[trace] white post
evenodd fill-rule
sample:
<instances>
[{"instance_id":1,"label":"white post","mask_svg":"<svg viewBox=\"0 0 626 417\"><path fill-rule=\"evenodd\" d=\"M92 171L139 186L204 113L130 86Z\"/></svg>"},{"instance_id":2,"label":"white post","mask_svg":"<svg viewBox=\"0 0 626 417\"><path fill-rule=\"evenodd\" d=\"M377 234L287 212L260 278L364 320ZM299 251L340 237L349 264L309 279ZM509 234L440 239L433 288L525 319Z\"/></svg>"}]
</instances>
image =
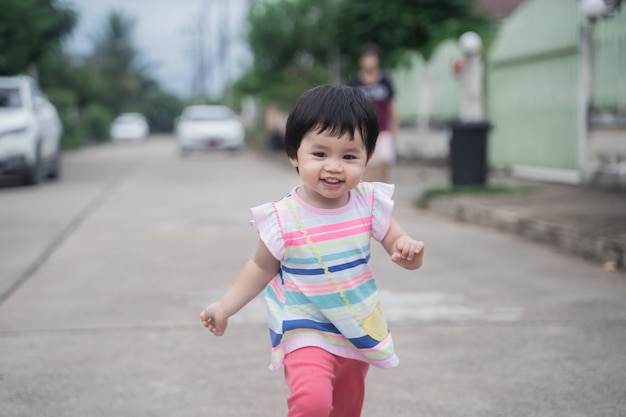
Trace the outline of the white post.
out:
<instances>
[{"instance_id":1,"label":"white post","mask_svg":"<svg viewBox=\"0 0 626 417\"><path fill-rule=\"evenodd\" d=\"M482 99L482 88L483 66L482 60L480 55L481 41L480 37L474 32L466 32L460 38L460 45L464 55L463 70L461 76L461 97L460 116L461 120L470 121L480 121L484 120L484 113Z\"/></svg>"},{"instance_id":2,"label":"white post","mask_svg":"<svg viewBox=\"0 0 626 417\"><path fill-rule=\"evenodd\" d=\"M419 138L423 141L425 145L422 151L426 156L430 156L434 147L430 130L431 96L431 86L429 64L427 61L423 61L422 72L419 82L418 103L417 136Z\"/></svg>"},{"instance_id":3,"label":"white post","mask_svg":"<svg viewBox=\"0 0 626 417\"><path fill-rule=\"evenodd\" d=\"M580 0L579 5L584 17L582 22L579 50L578 107L578 148L579 170L580 179L583 183L587 183L591 180L592 170L590 166L591 159L591 147L589 141L589 110L591 106L593 59L593 31L596 21L600 18L606 17L608 12L615 11L616 3L610 9L605 0Z\"/></svg>"},{"instance_id":4,"label":"white post","mask_svg":"<svg viewBox=\"0 0 626 417\"><path fill-rule=\"evenodd\" d=\"M580 180L584 183L588 182L589 178L589 165L588 126L589 108L590 104L592 60L591 55L593 23L588 19L584 19L581 28L581 36L579 48L579 68L578 91L578 153Z\"/></svg>"}]
</instances>

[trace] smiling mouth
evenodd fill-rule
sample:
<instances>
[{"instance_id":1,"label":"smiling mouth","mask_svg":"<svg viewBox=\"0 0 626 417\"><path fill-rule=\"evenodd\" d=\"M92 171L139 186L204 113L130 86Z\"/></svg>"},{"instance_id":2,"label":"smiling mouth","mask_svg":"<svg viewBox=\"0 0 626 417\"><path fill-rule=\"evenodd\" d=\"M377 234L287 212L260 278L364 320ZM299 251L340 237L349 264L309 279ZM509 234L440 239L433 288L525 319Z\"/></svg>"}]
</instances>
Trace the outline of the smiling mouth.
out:
<instances>
[{"instance_id":1,"label":"smiling mouth","mask_svg":"<svg viewBox=\"0 0 626 417\"><path fill-rule=\"evenodd\" d=\"M344 181L342 181L338 179L334 178L325 178L327 179L322 179L322 182L332 185L337 185Z\"/></svg>"}]
</instances>

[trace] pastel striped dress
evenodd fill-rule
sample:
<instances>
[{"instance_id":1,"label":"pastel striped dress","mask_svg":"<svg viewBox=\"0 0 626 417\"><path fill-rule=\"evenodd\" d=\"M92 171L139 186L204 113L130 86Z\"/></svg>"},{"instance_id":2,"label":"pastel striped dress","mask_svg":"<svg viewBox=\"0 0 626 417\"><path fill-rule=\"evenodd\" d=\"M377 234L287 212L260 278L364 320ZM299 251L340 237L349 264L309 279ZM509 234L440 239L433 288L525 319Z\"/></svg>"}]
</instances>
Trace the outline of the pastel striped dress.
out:
<instances>
[{"instance_id":1,"label":"pastel striped dress","mask_svg":"<svg viewBox=\"0 0 626 417\"><path fill-rule=\"evenodd\" d=\"M392 194L395 188L390 184L362 182L351 192L349 202L339 209L322 209L311 206L298 196L295 189L278 202L265 204L252 209L252 216L260 237L270 251L281 263L280 269L263 293L267 305L272 353L270 369L280 369L284 355L301 347L316 346L338 356L360 360L381 368L389 368L397 365L399 360L395 353L392 338L389 332L379 340L372 338L363 330L360 320L374 311L379 304L379 296L375 280L369 265L370 253L370 238L380 241L385 237L391 223L393 206ZM317 253L313 255L311 243ZM328 273L332 274L333 283L329 278Z\"/></svg>"}]
</instances>

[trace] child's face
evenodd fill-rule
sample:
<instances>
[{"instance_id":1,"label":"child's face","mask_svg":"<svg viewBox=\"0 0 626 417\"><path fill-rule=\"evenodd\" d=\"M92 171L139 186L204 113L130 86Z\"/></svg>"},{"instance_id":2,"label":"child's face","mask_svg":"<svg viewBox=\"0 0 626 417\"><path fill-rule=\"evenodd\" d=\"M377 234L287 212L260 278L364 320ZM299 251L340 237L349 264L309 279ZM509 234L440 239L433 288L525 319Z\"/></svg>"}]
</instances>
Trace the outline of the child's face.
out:
<instances>
[{"instance_id":1,"label":"child's face","mask_svg":"<svg viewBox=\"0 0 626 417\"><path fill-rule=\"evenodd\" d=\"M348 203L349 191L355 188L361 180L368 160L365 146L359 132L355 132L353 141L348 134L339 137L331 136L326 132L309 131L303 138L297 153L297 159L290 158L291 164L298 169L303 185L298 192L301 197L310 204L322 208L338 208Z\"/></svg>"}]
</instances>

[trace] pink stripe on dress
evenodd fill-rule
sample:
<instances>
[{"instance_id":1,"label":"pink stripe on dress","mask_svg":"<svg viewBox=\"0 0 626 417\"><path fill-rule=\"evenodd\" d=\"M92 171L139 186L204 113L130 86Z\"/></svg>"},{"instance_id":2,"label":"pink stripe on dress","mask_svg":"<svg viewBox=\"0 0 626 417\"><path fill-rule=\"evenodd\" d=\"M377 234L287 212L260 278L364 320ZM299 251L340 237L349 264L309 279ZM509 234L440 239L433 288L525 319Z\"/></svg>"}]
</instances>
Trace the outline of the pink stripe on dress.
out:
<instances>
[{"instance_id":1,"label":"pink stripe on dress","mask_svg":"<svg viewBox=\"0 0 626 417\"><path fill-rule=\"evenodd\" d=\"M348 221L336 223L328 225L312 227L308 228L307 232L312 236L329 232L333 232L339 230L351 229L357 226L362 226L371 223L368 217L360 218ZM301 237L301 231L297 230L292 232L285 232L283 235L286 240L288 239L297 238Z\"/></svg>"}]
</instances>

